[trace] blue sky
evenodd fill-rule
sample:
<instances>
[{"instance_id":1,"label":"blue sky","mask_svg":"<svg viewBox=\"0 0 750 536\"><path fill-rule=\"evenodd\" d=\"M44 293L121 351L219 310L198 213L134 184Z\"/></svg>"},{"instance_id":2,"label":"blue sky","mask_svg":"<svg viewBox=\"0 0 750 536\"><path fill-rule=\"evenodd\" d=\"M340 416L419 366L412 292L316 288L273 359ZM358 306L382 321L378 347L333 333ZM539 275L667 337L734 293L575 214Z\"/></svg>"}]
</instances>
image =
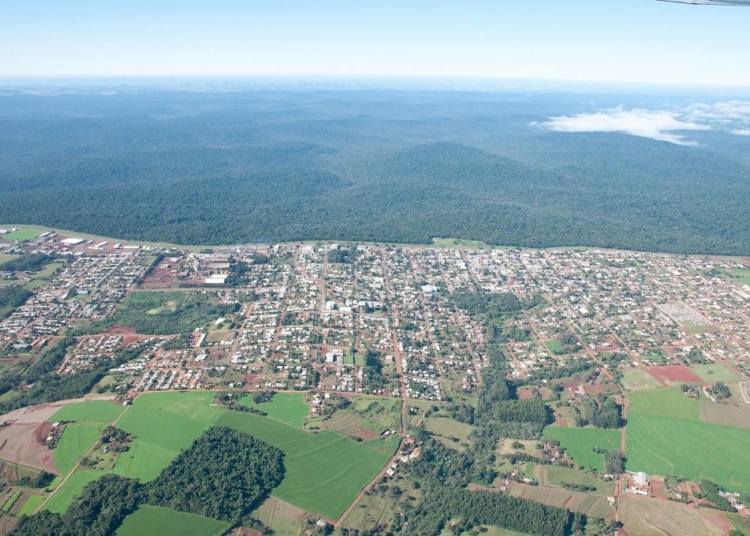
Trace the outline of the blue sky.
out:
<instances>
[{"instance_id":1,"label":"blue sky","mask_svg":"<svg viewBox=\"0 0 750 536\"><path fill-rule=\"evenodd\" d=\"M335 75L444 76L603 81L750 86L750 8L709 7L662 3L651 0L371 0L126 0L27 0L4 2L0 15L0 76L50 76Z\"/></svg>"}]
</instances>

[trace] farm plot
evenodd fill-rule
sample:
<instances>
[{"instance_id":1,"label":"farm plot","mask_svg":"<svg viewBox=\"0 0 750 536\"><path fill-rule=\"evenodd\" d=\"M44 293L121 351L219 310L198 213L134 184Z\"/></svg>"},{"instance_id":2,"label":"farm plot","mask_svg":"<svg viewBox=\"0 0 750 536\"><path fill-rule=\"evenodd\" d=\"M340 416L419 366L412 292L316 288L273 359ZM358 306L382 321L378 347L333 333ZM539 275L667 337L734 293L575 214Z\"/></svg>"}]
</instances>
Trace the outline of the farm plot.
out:
<instances>
[{"instance_id":1,"label":"farm plot","mask_svg":"<svg viewBox=\"0 0 750 536\"><path fill-rule=\"evenodd\" d=\"M604 455L593 452L593 448L598 447L608 451L620 449L621 439L621 431L590 428L577 428L547 427L544 431L544 437L557 440L565 448L568 455L576 465L604 471Z\"/></svg>"},{"instance_id":2,"label":"farm plot","mask_svg":"<svg viewBox=\"0 0 750 536\"><path fill-rule=\"evenodd\" d=\"M522 484L518 484L511 487L510 495L522 498L561 508L566 508L572 511L590 515L594 511L598 517L612 517L615 511L608 506L606 497L577 492L559 488L553 488L542 486L531 486Z\"/></svg>"},{"instance_id":3,"label":"farm plot","mask_svg":"<svg viewBox=\"0 0 750 536\"><path fill-rule=\"evenodd\" d=\"M240 399L240 403L246 406L257 409L266 413L269 417L293 426L301 428L309 412L309 408L304 401L304 395L301 393L276 393L270 401L256 405L252 400L252 396L245 396Z\"/></svg>"},{"instance_id":4,"label":"farm plot","mask_svg":"<svg viewBox=\"0 0 750 536\"><path fill-rule=\"evenodd\" d=\"M211 405L215 392L171 392L140 395L119 421L118 427L133 435L133 440L129 451L119 456L113 470L114 473L147 482L156 478L165 467L177 456L182 449L189 447L191 442L212 426L225 410Z\"/></svg>"},{"instance_id":5,"label":"farm plot","mask_svg":"<svg viewBox=\"0 0 750 536\"><path fill-rule=\"evenodd\" d=\"M85 486L89 483L97 480L105 474L99 471L79 470L69 476L56 492L49 499L42 508L55 513L65 513L69 507L78 496L80 496Z\"/></svg>"},{"instance_id":6,"label":"farm plot","mask_svg":"<svg viewBox=\"0 0 750 536\"><path fill-rule=\"evenodd\" d=\"M727 404L718 404L706 401L699 402L700 416L700 420L704 422L721 425L750 429L750 404L741 404L737 405Z\"/></svg>"},{"instance_id":7,"label":"farm plot","mask_svg":"<svg viewBox=\"0 0 750 536\"><path fill-rule=\"evenodd\" d=\"M682 393L679 388L669 388L643 392L633 393L628 396L629 401L628 420L632 414L661 416L689 420L699 420L699 415L698 402Z\"/></svg>"},{"instance_id":8,"label":"farm plot","mask_svg":"<svg viewBox=\"0 0 750 536\"><path fill-rule=\"evenodd\" d=\"M318 513L330 519L337 519L353 501L364 486L372 480L383 467L391 455L370 448L331 431L311 434L278 421L255 415L238 412L225 412L217 423L252 435L275 446L284 452L285 478L272 494L303 509Z\"/></svg>"},{"instance_id":9,"label":"farm plot","mask_svg":"<svg viewBox=\"0 0 750 536\"><path fill-rule=\"evenodd\" d=\"M742 429L671 417L633 413L628 412L626 453L628 469L664 476L675 475L692 480L709 479L730 490L748 492L750 488L750 431Z\"/></svg>"},{"instance_id":10,"label":"farm plot","mask_svg":"<svg viewBox=\"0 0 750 536\"><path fill-rule=\"evenodd\" d=\"M49 419L50 422L63 421L69 421L95 423L110 423L116 420L125 408L110 401L98 400L93 401L88 401L69 405L62 408Z\"/></svg>"},{"instance_id":11,"label":"farm plot","mask_svg":"<svg viewBox=\"0 0 750 536\"><path fill-rule=\"evenodd\" d=\"M572 484L593 487L597 487L596 491L588 492L594 494L607 496L614 495L614 482L607 482L588 473L564 467L541 465L534 466L534 475L541 484L547 486L562 487L566 484Z\"/></svg>"},{"instance_id":12,"label":"farm plot","mask_svg":"<svg viewBox=\"0 0 750 536\"><path fill-rule=\"evenodd\" d=\"M62 475L69 473L76 465L81 458L87 453L100 437L104 426L97 424L68 424L65 428L59 441L53 452L54 462Z\"/></svg>"},{"instance_id":13,"label":"farm plot","mask_svg":"<svg viewBox=\"0 0 750 536\"><path fill-rule=\"evenodd\" d=\"M302 534L304 522L309 513L287 502L281 500L272 496L267 499L254 511L252 515L277 534Z\"/></svg>"},{"instance_id":14,"label":"farm plot","mask_svg":"<svg viewBox=\"0 0 750 536\"><path fill-rule=\"evenodd\" d=\"M116 532L116 536L140 536L146 534L157 534L161 536L217 536L223 533L229 523L194 514L179 512L166 508L144 505L133 513L127 516Z\"/></svg>"},{"instance_id":15,"label":"farm plot","mask_svg":"<svg viewBox=\"0 0 750 536\"><path fill-rule=\"evenodd\" d=\"M676 502L664 501L659 501L627 495L622 498L621 509L621 518L625 525L626 532L631 535L668 534L687 536L720 536L726 534L725 530L710 521L698 510Z\"/></svg>"}]
</instances>

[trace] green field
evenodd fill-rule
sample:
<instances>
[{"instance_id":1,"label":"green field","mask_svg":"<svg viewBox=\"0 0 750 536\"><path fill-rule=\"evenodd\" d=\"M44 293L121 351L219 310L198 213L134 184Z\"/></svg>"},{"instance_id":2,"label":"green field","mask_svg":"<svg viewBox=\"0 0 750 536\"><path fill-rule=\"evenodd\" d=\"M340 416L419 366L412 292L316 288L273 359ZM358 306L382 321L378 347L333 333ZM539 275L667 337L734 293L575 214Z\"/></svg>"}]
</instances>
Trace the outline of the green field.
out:
<instances>
[{"instance_id":1,"label":"green field","mask_svg":"<svg viewBox=\"0 0 750 536\"><path fill-rule=\"evenodd\" d=\"M193 514L178 512L165 508L147 505L143 505L132 514L126 517L122 524L116 532L116 536L141 536L147 534L152 534L162 536L218 536L227 528L228 523Z\"/></svg>"},{"instance_id":2,"label":"green field","mask_svg":"<svg viewBox=\"0 0 750 536\"><path fill-rule=\"evenodd\" d=\"M614 495L614 482L606 482L590 473L559 466L536 465L534 468L534 475L541 485L545 486L564 487L566 483L597 487L597 489L594 493L600 495Z\"/></svg>"},{"instance_id":3,"label":"green field","mask_svg":"<svg viewBox=\"0 0 750 536\"><path fill-rule=\"evenodd\" d=\"M569 457L571 457L576 466L582 466L596 469L600 471L604 470L604 456L593 452L592 447L599 447L606 450L620 450L621 434L619 430L612 430L589 428L547 427L544 431L544 437L557 440L566 450Z\"/></svg>"},{"instance_id":4,"label":"green field","mask_svg":"<svg viewBox=\"0 0 750 536\"><path fill-rule=\"evenodd\" d=\"M86 485L89 483L99 479L104 473L99 471L79 470L70 476L47 502L43 508L55 513L64 513L73 502L75 498L79 496Z\"/></svg>"},{"instance_id":5,"label":"green field","mask_svg":"<svg viewBox=\"0 0 750 536\"><path fill-rule=\"evenodd\" d=\"M743 378L728 366L721 364L711 364L709 365L692 365L690 368L704 380L709 383L719 382L732 382L741 381Z\"/></svg>"},{"instance_id":6,"label":"green field","mask_svg":"<svg viewBox=\"0 0 750 536\"><path fill-rule=\"evenodd\" d=\"M97 424L68 424L64 430L62 436L53 452L53 458L56 466L60 471L63 476L72 470L81 458L85 455L101 436L102 425Z\"/></svg>"},{"instance_id":7,"label":"green field","mask_svg":"<svg viewBox=\"0 0 750 536\"><path fill-rule=\"evenodd\" d=\"M248 433L281 449L285 453L284 461L286 472L283 482L273 491L272 495L306 510L318 513L330 519L336 519L342 515L364 486L372 480L383 467L391 455L367 447L365 443L358 443L332 431L312 434L274 420L251 414L239 412L227 412L219 419L218 424Z\"/></svg>"},{"instance_id":8,"label":"green field","mask_svg":"<svg viewBox=\"0 0 750 536\"><path fill-rule=\"evenodd\" d=\"M41 495L30 495L21 507L17 514L19 518L24 515L33 515L40 506L41 506L45 499L45 497Z\"/></svg>"},{"instance_id":9,"label":"green field","mask_svg":"<svg viewBox=\"0 0 750 536\"><path fill-rule=\"evenodd\" d=\"M273 396L271 401L266 403L256 404L252 401L252 396L246 396L240 399L240 404L257 409L266 413L269 417L297 427L301 428L309 412L309 408L304 402L304 395L301 393L278 393Z\"/></svg>"},{"instance_id":10,"label":"green field","mask_svg":"<svg viewBox=\"0 0 750 536\"><path fill-rule=\"evenodd\" d=\"M699 406L697 401L683 394L679 388L668 388L629 394L628 421L633 414L658 416L697 421L699 420Z\"/></svg>"},{"instance_id":11,"label":"green field","mask_svg":"<svg viewBox=\"0 0 750 536\"><path fill-rule=\"evenodd\" d=\"M659 382L645 371L641 369L629 369L624 372L621 382L624 388L629 391L635 391L661 388L662 386Z\"/></svg>"},{"instance_id":12,"label":"green field","mask_svg":"<svg viewBox=\"0 0 750 536\"><path fill-rule=\"evenodd\" d=\"M642 415L628 413L626 454L628 469L664 476L675 475L692 480L709 479L731 490L750 492L750 430L736 428L689 420L651 415Z\"/></svg>"},{"instance_id":13,"label":"green field","mask_svg":"<svg viewBox=\"0 0 750 536\"><path fill-rule=\"evenodd\" d=\"M21 240L19 241L27 240L35 238L44 232L39 230L32 228L19 227L18 230L4 235L0 235L0 239L9 240Z\"/></svg>"},{"instance_id":14,"label":"green field","mask_svg":"<svg viewBox=\"0 0 750 536\"><path fill-rule=\"evenodd\" d=\"M750 285L750 269L737 269L732 271L732 275L734 280L738 281L741 285Z\"/></svg>"},{"instance_id":15,"label":"green field","mask_svg":"<svg viewBox=\"0 0 750 536\"><path fill-rule=\"evenodd\" d=\"M88 401L64 406L49 419L50 423L64 420L69 421L96 423L110 423L115 421L123 411L124 407L108 401L99 400L97 401Z\"/></svg>"},{"instance_id":16,"label":"green field","mask_svg":"<svg viewBox=\"0 0 750 536\"><path fill-rule=\"evenodd\" d=\"M190 446L194 440L215 423L224 410L217 406L210 406L216 393L210 392L171 392L167 393L150 393L139 396L118 423L118 427L134 436L129 451L119 456L113 470L113 473L138 479L145 482L155 479L166 466L178 455L181 450Z\"/></svg>"},{"instance_id":17,"label":"green field","mask_svg":"<svg viewBox=\"0 0 750 536\"><path fill-rule=\"evenodd\" d=\"M563 344L559 341L555 339L551 339L545 343L550 351L551 352L556 355L561 355L567 353Z\"/></svg>"}]
</instances>

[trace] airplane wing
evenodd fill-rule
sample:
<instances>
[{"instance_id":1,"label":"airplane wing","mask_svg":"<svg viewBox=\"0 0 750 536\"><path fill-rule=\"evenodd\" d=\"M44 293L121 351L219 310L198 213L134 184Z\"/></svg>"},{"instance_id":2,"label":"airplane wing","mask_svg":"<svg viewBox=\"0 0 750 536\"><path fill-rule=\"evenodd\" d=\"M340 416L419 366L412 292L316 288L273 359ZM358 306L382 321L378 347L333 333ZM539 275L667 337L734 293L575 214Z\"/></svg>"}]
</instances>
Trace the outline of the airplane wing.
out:
<instances>
[{"instance_id":1,"label":"airplane wing","mask_svg":"<svg viewBox=\"0 0 750 536\"><path fill-rule=\"evenodd\" d=\"M750 7L750 0L659 0L657 1L687 4L698 5L730 6L745 6Z\"/></svg>"}]
</instances>

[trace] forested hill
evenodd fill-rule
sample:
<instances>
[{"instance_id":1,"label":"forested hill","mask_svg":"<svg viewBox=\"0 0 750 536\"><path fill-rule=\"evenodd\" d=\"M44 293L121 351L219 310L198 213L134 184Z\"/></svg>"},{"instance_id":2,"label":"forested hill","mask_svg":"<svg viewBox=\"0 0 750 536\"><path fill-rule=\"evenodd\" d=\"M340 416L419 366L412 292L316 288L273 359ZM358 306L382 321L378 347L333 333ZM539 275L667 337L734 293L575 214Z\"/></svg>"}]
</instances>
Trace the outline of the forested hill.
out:
<instances>
[{"instance_id":1,"label":"forested hill","mask_svg":"<svg viewBox=\"0 0 750 536\"><path fill-rule=\"evenodd\" d=\"M50 97L0 96L0 222L41 224L107 236L191 244L215 244L323 239L424 243L435 237L478 239L493 244L532 246L584 245L672 252L750 254L750 169L746 165L750 140L725 143L719 133L707 133L699 147L687 147L620 134L566 134L550 132L531 123L580 107L570 96L547 96L541 100L509 95L370 91L324 92L244 92L223 94L144 91L107 96L77 95Z\"/></svg>"}]
</instances>

